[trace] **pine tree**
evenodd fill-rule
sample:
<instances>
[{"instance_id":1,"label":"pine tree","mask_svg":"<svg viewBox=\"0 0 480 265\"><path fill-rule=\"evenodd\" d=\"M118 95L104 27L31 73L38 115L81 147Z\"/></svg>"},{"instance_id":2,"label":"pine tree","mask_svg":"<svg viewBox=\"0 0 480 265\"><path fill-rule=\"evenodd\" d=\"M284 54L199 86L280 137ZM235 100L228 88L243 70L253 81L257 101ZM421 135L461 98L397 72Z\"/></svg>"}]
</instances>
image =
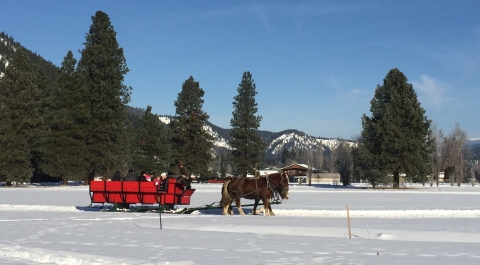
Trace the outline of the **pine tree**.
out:
<instances>
[{"instance_id":1,"label":"pine tree","mask_svg":"<svg viewBox=\"0 0 480 265\"><path fill-rule=\"evenodd\" d=\"M252 173L256 163L260 163L264 149L267 146L257 134L257 130L260 126L261 116L255 116L258 109L255 100L255 96L257 93L255 84L251 74L248 71L243 74L242 80L237 89L238 93L234 98L233 107L234 105L233 117L230 122L232 128L230 135L232 138L230 144L232 148L232 157L236 167L236 173L245 177L249 172Z\"/></svg>"},{"instance_id":2,"label":"pine tree","mask_svg":"<svg viewBox=\"0 0 480 265\"><path fill-rule=\"evenodd\" d=\"M36 90L34 102L35 106L30 106L38 110L38 114L41 119L41 124L35 128L35 130L30 131L33 139L31 144L32 150L32 157L31 157L33 168L34 166L34 172L38 173L42 173L42 168L44 163L45 151L45 147L48 131L46 125L46 118L45 116L49 110L49 104L50 104L48 95L51 93L51 85L46 71L44 66L40 66L38 71L36 73Z\"/></svg>"},{"instance_id":3,"label":"pine tree","mask_svg":"<svg viewBox=\"0 0 480 265\"><path fill-rule=\"evenodd\" d=\"M171 162L171 149L168 134L168 132L161 123L158 116L151 113L152 107L148 106L140 121L142 127L137 130L137 143L138 151L136 152L134 164L137 170L146 170L153 171L157 173L163 172L168 170Z\"/></svg>"},{"instance_id":4,"label":"pine tree","mask_svg":"<svg viewBox=\"0 0 480 265\"><path fill-rule=\"evenodd\" d=\"M86 122L90 117L88 114L87 104L81 101L87 91L80 74L76 70L76 60L73 56L73 54L70 50L64 58L51 94L49 98L51 103L47 115L47 125L50 132L47 143L46 154L46 164L43 170L50 175L62 177L65 186L68 182L69 178L76 176L78 180L82 174L87 170L88 166L85 161L84 155L86 150L85 143Z\"/></svg>"},{"instance_id":5,"label":"pine tree","mask_svg":"<svg viewBox=\"0 0 480 265\"><path fill-rule=\"evenodd\" d=\"M399 177L401 173L405 173L407 177L422 176L430 164L429 158L430 138L430 122L425 115L425 111L421 106L412 85L408 83L405 75L397 69L391 69L387 75L382 86L377 86L374 97L371 101L371 118L363 114L362 121L362 131L360 139L360 153L363 157L368 173L378 179L386 175L393 176L393 188L399 188Z\"/></svg>"},{"instance_id":6,"label":"pine tree","mask_svg":"<svg viewBox=\"0 0 480 265\"><path fill-rule=\"evenodd\" d=\"M81 58L77 67L84 79L88 90L81 102L88 102L88 108L91 115L88 121L88 128L86 138L86 157L92 171L100 168L105 178L108 169L115 169L124 159L120 142L125 141L125 125L126 115L125 104L130 101L130 88L123 84L124 76L128 71L123 51L119 46L114 29L107 14L98 10L92 18L92 24L86 38L85 46L81 53Z\"/></svg>"},{"instance_id":7,"label":"pine tree","mask_svg":"<svg viewBox=\"0 0 480 265\"><path fill-rule=\"evenodd\" d=\"M205 129L205 125L209 117L202 109L204 101L203 99L204 93L203 89L199 87L199 82L196 82L192 76L182 84L182 90L178 95L178 97L174 104L176 108L176 117L171 121L172 143L172 149L174 156L177 160L183 159L186 162L189 169L193 174L198 174L204 177L210 175L208 165L213 159L212 152L213 142L213 138Z\"/></svg>"},{"instance_id":8,"label":"pine tree","mask_svg":"<svg viewBox=\"0 0 480 265\"><path fill-rule=\"evenodd\" d=\"M43 124L39 113L38 104L34 102L38 97L38 93L35 75L31 69L29 60L25 53L19 48L14 55L5 74L0 80L0 105L2 109L0 113L0 120L2 121L0 125L0 175L9 183L13 181L22 182L27 182L32 177L33 167L31 162L32 158L32 150L38 147L35 132L38 132Z\"/></svg>"}]
</instances>

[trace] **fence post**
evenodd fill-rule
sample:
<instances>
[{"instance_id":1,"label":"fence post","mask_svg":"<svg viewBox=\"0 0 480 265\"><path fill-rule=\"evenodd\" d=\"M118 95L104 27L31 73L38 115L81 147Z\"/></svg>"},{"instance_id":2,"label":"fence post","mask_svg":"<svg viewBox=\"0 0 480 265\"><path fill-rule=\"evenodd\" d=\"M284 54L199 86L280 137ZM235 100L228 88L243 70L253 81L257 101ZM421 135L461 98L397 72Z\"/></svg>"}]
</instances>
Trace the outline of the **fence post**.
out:
<instances>
[{"instance_id":1,"label":"fence post","mask_svg":"<svg viewBox=\"0 0 480 265\"><path fill-rule=\"evenodd\" d=\"M348 229L349 239L351 239L351 231L350 222L349 213L349 209L348 205L346 205L347 217L348 225Z\"/></svg>"}]
</instances>

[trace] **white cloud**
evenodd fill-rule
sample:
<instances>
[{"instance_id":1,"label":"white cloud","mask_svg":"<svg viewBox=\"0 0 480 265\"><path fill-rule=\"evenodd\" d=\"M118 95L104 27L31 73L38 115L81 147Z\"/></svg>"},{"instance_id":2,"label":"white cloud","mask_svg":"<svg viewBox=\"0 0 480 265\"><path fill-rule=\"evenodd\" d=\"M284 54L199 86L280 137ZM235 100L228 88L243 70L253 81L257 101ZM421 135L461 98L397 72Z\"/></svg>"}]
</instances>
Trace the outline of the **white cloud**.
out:
<instances>
[{"instance_id":1,"label":"white cloud","mask_svg":"<svg viewBox=\"0 0 480 265\"><path fill-rule=\"evenodd\" d=\"M445 99L444 93L447 91L447 85L440 82L433 78L423 74L420 78L420 81L412 81L413 88L417 91L421 92L419 96L422 98L422 103L430 105L437 109L441 106Z\"/></svg>"},{"instance_id":2,"label":"white cloud","mask_svg":"<svg viewBox=\"0 0 480 265\"><path fill-rule=\"evenodd\" d=\"M342 78L338 76L333 74L326 73L321 76L321 80L326 84L331 87L337 90L342 90L341 79Z\"/></svg>"}]
</instances>

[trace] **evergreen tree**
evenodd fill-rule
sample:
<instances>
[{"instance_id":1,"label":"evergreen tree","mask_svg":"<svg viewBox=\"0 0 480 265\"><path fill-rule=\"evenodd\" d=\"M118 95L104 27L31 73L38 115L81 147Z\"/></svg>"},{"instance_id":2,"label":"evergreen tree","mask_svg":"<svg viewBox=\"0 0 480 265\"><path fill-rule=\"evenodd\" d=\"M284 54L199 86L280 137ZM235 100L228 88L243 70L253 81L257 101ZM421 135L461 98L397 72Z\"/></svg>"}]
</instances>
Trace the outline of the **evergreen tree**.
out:
<instances>
[{"instance_id":1,"label":"evergreen tree","mask_svg":"<svg viewBox=\"0 0 480 265\"><path fill-rule=\"evenodd\" d=\"M43 125L39 113L38 104L34 101L39 98L35 75L31 69L29 60L25 53L19 48L14 55L5 74L0 80L0 106L2 110L0 113L1 126L0 124L0 174L7 183L14 181L21 182L28 182L32 176L33 171L32 162L32 149L38 148L37 133Z\"/></svg>"},{"instance_id":2,"label":"evergreen tree","mask_svg":"<svg viewBox=\"0 0 480 265\"><path fill-rule=\"evenodd\" d=\"M101 169L105 178L107 170L116 168L125 159L121 152L126 130L125 126L126 114L125 104L130 101L130 88L123 84L124 76L128 71L123 51L119 46L114 29L107 14L99 10L92 18L92 24L86 38L85 46L81 53L81 58L78 65L78 70L84 78L88 90L81 102L87 103L90 115L86 138L86 158L90 165L90 171Z\"/></svg>"},{"instance_id":3,"label":"evergreen tree","mask_svg":"<svg viewBox=\"0 0 480 265\"><path fill-rule=\"evenodd\" d=\"M255 100L255 96L257 93L255 84L251 74L248 71L243 74L242 80L237 89L238 93L234 98L233 107L234 105L233 117L230 122L232 129L229 134L232 138L230 144L232 148L232 157L236 167L236 173L245 177L249 172L252 173L256 163L260 163L264 149L267 146L257 134L257 130L260 126L261 116L255 116L258 109Z\"/></svg>"},{"instance_id":4,"label":"evergreen tree","mask_svg":"<svg viewBox=\"0 0 480 265\"><path fill-rule=\"evenodd\" d=\"M171 121L172 143L172 149L177 160L182 159L186 162L190 171L194 174L199 174L202 176L210 176L208 166L209 162L213 160L212 152L213 142L213 138L205 129L205 125L209 117L202 109L204 92L197 81L191 76L182 84L182 90L178 95L178 97L174 104L176 108L176 117Z\"/></svg>"},{"instance_id":5,"label":"evergreen tree","mask_svg":"<svg viewBox=\"0 0 480 265\"><path fill-rule=\"evenodd\" d=\"M46 152L46 164L43 170L50 175L62 177L65 186L70 178L75 175L79 180L82 173L85 173L88 167L85 160L84 155L86 151L85 144L86 121L90 118L86 102L81 102L87 91L80 74L75 69L77 60L73 57L73 53L70 50L64 58L51 94L50 99L49 113L46 114L50 134L48 138Z\"/></svg>"},{"instance_id":6,"label":"evergreen tree","mask_svg":"<svg viewBox=\"0 0 480 265\"><path fill-rule=\"evenodd\" d=\"M31 148L32 146L32 157L31 157L33 168L34 166L34 172L38 173L42 173L42 167L44 163L45 151L45 146L48 133L45 116L49 110L49 104L50 104L48 95L51 93L51 85L45 67L41 66L36 73L36 84L37 90L34 101L35 106L29 106L33 108L38 109L38 114L41 119L41 124L35 128L35 131L31 131L31 134L36 136L32 141Z\"/></svg>"},{"instance_id":7,"label":"evergreen tree","mask_svg":"<svg viewBox=\"0 0 480 265\"><path fill-rule=\"evenodd\" d=\"M405 75L397 69L391 69L387 75L382 86L377 86L374 97L371 101L371 118L363 114L362 121L362 131L360 139L360 148L364 148L360 153L366 161L367 174L373 175L377 178L387 175L393 176L393 188L399 188L399 174L404 173L408 176L422 176L430 164L429 158L430 138L430 122L425 115L425 111L421 106L412 85L408 83Z\"/></svg>"},{"instance_id":8,"label":"evergreen tree","mask_svg":"<svg viewBox=\"0 0 480 265\"><path fill-rule=\"evenodd\" d=\"M167 134L168 134L163 125L159 120L158 116L151 113L152 107L148 106L140 121L142 126L137 131L137 143L138 151L136 152L134 164L137 170L146 170L153 171L157 173L163 172L169 169L171 158L171 151L169 139Z\"/></svg>"}]
</instances>

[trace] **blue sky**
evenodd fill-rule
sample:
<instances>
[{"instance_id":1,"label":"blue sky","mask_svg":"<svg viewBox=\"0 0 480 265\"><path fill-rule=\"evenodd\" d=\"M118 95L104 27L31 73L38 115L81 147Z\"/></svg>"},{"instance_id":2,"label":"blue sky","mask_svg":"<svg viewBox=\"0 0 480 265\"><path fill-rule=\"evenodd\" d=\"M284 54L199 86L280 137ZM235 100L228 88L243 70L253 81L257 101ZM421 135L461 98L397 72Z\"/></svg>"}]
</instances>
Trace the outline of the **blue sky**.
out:
<instances>
[{"instance_id":1,"label":"blue sky","mask_svg":"<svg viewBox=\"0 0 480 265\"><path fill-rule=\"evenodd\" d=\"M0 29L28 48L59 66L69 50L73 51L77 60L95 11L101 10L109 15L120 45L124 50L130 72L125 76L125 84L133 87L131 106L145 108L150 104L156 114L175 115L174 103L185 79L192 75L205 92L203 109L210 115L210 122L229 129L233 108L232 102L244 71L251 71L257 87L258 115L263 116L260 129L276 132L286 129L297 129L314 136L350 138L361 131L361 115L370 115L370 101L378 84L383 84L383 79L391 68L397 68L405 74L414 87L427 116L437 128L449 134L457 122L470 138L480 138L479 100L480 96L480 0L445 1L439 0L401 1L186 1L3 1Z\"/></svg>"}]
</instances>

